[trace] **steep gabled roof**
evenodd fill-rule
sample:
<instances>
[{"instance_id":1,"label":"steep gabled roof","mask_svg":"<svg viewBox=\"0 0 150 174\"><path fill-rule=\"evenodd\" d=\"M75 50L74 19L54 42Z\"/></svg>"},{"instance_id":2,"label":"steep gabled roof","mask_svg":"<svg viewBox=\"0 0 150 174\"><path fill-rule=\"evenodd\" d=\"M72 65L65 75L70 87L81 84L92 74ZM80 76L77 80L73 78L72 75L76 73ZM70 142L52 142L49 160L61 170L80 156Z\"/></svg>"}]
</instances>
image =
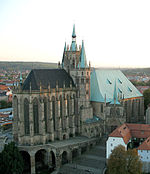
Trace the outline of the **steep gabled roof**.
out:
<instances>
[{"instance_id":1,"label":"steep gabled roof","mask_svg":"<svg viewBox=\"0 0 150 174\"><path fill-rule=\"evenodd\" d=\"M123 138L123 139L126 145L132 136L130 130L127 126L128 125L124 124L122 125L113 131L109 136L110 137L119 137Z\"/></svg>"},{"instance_id":2,"label":"steep gabled roof","mask_svg":"<svg viewBox=\"0 0 150 174\"><path fill-rule=\"evenodd\" d=\"M33 69L29 74L23 85L23 90L29 90L30 88L30 83L31 85L31 89L34 90L39 90L40 88L40 83L42 87L42 89L48 89L49 84L50 84L50 88L56 88L56 84L58 83L58 88L63 88L64 82L66 87L70 87L70 83L72 83L72 86L75 87L74 83L70 75L63 69Z\"/></svg>"},{"instance_id":3,"label":"steep gabled roof","mask_svg":"<svg viewBox=\"0 0 150 174\"><path fill-rule=\"evenodd\" d=\"M109 136L110 137L119 137L123 138L123 139L126 145L128 143L131 138L144 138L148 139L146 138L150 137L150 125L146 124L136 124L124 123L124 124L114 130ZM149 141L149 146L150 144L149 140L147 143L146 141L147 144ZM141 147L145 147L147 146L143 146Z\"/></svg>"},{"instance_id":4,"label":"steep gabled roof","mask_svg":"<svg viewBox=\"0 0 150 174\"><path fill-rule=\"evenodd\" d=\"M106 70L96 69L92 72L91 77L91 99L89 100L99 102L104 102L105 100L105 94L106 96L106 103L112 102L113 100L114 92L115 80L116 82L116 91L118 98L124 98L125 99L139 97L143 96L137 89L126 77L120 70Z\"/></svg>"}]
</instances>

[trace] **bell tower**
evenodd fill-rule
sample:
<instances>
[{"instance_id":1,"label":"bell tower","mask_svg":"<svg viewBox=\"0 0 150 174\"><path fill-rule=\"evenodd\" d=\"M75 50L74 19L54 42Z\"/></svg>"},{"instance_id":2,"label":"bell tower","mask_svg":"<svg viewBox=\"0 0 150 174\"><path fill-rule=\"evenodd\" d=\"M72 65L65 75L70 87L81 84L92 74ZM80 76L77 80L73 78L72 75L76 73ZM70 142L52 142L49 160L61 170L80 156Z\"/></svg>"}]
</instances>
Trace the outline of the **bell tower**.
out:
<instances>
[{"instance_id":1,"label":"bell tower","mask_svg":"<svg viewBox=\"0 0 150 174\"><path fill-rule=\"evenodd\" d=\"M72 42L70 46L68 45L66 48L66 42L65 44L63 56L62 61L62 68L64 68L70 75L73 79L75 84L76 84L78 99L78 107L77 109L80 114L80 120L85 121L90 118L93 118L93 110L90 103L90 81L91 67L90 62L88 66L85 52L84 41L82 41L82 46L77 47L76 40L75 25L73 25L72 40Z\"/></svg>"}]
</instances>

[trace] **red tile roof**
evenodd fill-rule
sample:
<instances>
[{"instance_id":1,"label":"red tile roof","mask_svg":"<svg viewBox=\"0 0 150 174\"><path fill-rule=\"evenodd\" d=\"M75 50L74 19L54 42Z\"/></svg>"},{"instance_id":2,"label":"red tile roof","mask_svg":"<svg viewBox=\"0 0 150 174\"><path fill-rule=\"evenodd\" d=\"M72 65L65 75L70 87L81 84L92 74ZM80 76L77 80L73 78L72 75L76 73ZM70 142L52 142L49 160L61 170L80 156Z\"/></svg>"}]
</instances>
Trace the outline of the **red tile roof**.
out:
<instances>
[{"instance_id":1,"label":"red tile roof","mask_svg":"<svg viewBox=\"0 0 150 174\"><path fill-rule=\"evenodd\" d=\"M150 150L150 137L146 139L137 149L140 150Z\"/></svg>"},{"instance_id":2,"label":"red tile roof","mask_svg":"<svg viewBox=\"0 0 150 174\"><path fill-rule=\"evenodd\" d=\"M146 138L150 137L150 125L146 124L133 124L125 123L119 127L112 132L109 136L110 137L119 137L123 138L123 139L126 145L130 139L133 138ZM149 149L150 147L150 142L149 144ZM142 142L141 146L143 144Z\"/></svg>"},{"instance_id":3,"label":"red tile roof","mask_svg":"<svg viewBox=\"0 0 150 174\"><path fill-rule=\"evenodd\" d=\"M122 125L113 131L109 136L112 137L122 137L126 145L131 137L132 137L129 129L127 125L128 124L124 124Z\"/></svg>"}]
</instances>

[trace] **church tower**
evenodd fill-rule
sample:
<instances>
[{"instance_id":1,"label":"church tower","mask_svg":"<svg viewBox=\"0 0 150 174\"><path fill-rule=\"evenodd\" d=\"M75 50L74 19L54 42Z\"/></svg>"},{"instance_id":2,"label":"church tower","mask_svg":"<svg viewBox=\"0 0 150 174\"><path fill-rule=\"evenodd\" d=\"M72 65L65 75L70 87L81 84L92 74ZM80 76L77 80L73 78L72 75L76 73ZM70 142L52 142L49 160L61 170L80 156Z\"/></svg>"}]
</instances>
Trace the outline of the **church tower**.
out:
<instances>
[{"instance_id":1,"label":"church tower","mask_svg":"<svg viewBox=\"0 0 150 174\"><path fill-rule=\"evenodd\" d=\"M90 75L91 71L90 62L88 67L87 63L86 56L85 52L84 41L82 41L82 47L80 44L79 48L76 43L76 36L75 29L75 25L73 25L72 40L72 42L70 46L68 45L66 48L66 42L65 44L63 56L62 61L62 68L64 68L70 75L72 77L77 88L78 102L78 114L79 112L81 117L80 119L81 121L85 121L88 119L93 118L93 110L90 103Z\"/></svg>"}]
</instances>

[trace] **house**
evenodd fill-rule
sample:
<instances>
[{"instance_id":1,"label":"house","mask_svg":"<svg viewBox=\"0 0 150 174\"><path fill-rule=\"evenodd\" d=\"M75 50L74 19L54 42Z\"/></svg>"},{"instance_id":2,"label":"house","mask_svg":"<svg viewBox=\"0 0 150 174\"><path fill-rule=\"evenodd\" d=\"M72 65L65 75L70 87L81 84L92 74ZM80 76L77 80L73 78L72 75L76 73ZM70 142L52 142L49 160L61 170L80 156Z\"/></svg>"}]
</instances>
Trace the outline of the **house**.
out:
<instances>
[{"instance_id":1,"label":"house","mask_svg":"<svg viewBox=\"0 0 150 174\"><path fill-rule=\"evenodd\" d=\"M136 148L143 164L143 171L146 172L150 172L150 125L146 124L134 124L124 123L124 124L117 128L110 134L106 143L106 158L108 159L113 149L119 145L123 145L124 146L127 151L128 149L129 148Z\"/></svg>"}]
</instances>

